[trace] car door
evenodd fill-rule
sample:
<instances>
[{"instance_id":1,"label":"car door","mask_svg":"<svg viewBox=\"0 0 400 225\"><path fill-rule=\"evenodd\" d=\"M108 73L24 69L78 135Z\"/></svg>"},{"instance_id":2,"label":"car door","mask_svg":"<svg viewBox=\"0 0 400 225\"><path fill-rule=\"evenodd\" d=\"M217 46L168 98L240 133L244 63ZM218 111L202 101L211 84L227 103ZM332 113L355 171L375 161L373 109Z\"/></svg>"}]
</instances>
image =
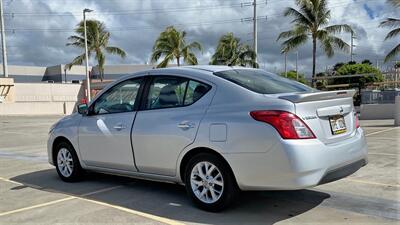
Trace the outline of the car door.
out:
<instances>
[{"instance_id":1,"label":"car door","mask_svg":"<svg viewBox=\"0 0 400 225\"><path fill-rule=\"evenodd\" d=\"M154 76L149 82L142 104L142 109L138 111L132 133L132 145L135 153L136 165L140 172L157 174L171 176L175 176L177 158L182 150L194 141L199 124L205 113L211 101L212 97L210 93L211 85L181 77L167 76Z\"/></svg>"},{"instance_id":2,"label":"car door","mask_svg":"<svg viewBox=\"0 0 400 225\"><path fill-rule=\"evenodd\" d=\"M90 107L88 115L82 117L79 128L79 146L81 157L85 164L89 166L130 171L137 171L134 162L134 157L131 144L131 130L137 112L138 102L142 88L143 78L136 78L123 81L115 85L102 94Z\"/></svg>"}]
</instances>

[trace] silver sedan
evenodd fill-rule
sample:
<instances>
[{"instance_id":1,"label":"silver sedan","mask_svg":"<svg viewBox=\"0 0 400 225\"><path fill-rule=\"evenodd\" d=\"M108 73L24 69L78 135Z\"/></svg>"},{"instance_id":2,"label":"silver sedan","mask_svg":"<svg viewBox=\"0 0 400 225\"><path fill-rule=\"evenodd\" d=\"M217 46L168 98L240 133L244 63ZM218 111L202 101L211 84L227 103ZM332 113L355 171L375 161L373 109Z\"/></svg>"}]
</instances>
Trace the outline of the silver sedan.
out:
<instances>
[{"instance_id":1,"label":"silver sedan","mask_svg":"<svg viewBox=\"0 0 400 225\"><path fill-rule=\"evenodd\" d=\"M237 67L215 66L194 66L151 70L125 76L106 87L89 105L83 104L78 106L77 112L62 119L54 125L49 132L48 147L49 162L54 165L62 180L69 182L81 179L84 170L94 171L184 184L190 197L196 205L205 210L220 211L230 204L239 190L291 190L311 187L343 178L355 172L367 163L367 148L363 131L359 126L358 119L353 104L354 90L321 92L304 85L261 70Z\"/></svg>"}]
</instances>

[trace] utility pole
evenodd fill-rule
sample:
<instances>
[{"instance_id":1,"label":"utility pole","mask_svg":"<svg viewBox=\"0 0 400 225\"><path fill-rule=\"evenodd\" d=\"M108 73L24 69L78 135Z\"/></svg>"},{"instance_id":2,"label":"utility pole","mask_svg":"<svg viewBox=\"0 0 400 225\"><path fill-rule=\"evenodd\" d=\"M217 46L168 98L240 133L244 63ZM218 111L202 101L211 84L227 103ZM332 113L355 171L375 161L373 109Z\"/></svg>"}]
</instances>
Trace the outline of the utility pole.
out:
<instances>
[{"instance_id":1,"label":"utility pole","mask_svg":"<svg viewBox=\"0 0 400 225\"><path fill-rule=\"evenodd\" d=\"M2 50L3 68L3 73L4 77L8 77L8 67L7 56L5 31L4 23L3 8L3 0L0 0L0 22L2 45Z\"/></svg>"},{"instance_id":2,"label":"utility pole","mask_svg":"<svg viewBox=\"0 0 400 225\"><path fill-rule=\"evenodd\" d=\"M299 80L298 65L298 61L299 53L300 52L296 51L296 78L297 82Z\"/></svg>"},{"instance_id":3,"label":"utility pole","mask_svg":"<svg viewBox=\"0 0 400 225\"><path fill-rule=\"evenodd\" d=\"M91 100L91 91L90 84L89 67L88 51L87 40L87 35L86 18L86 13L88 12L92 12L93 10L88 9L84 9L83 12L84 26L84 30L85 48L85 54L86 70L85 68L86 76L87 96L87 102L89 103Z\"/></svg>"},{"instance_id":4,"label":"utility pole","mask_svg":"<svg viewBox=\"0 0 400 225\"><path fill-rule=\"evenodd\" d=\"M257 52L258 54L257 47L258 49L257 42L257 4L256 0L253 0L253 5L254 9L253 14L253 48L256 55L256 63L257 61Z\"/></svg>"},{"instance_id":5,"label":"utility pole","mask_svg":"<svg viewBox=\"0 0 400 225\"><path fill-rule=\"evenodd\" d=\"M287 71L287 51L284 52L285 56L285 77L288 77L287 74L288 76Z\"/></svg>"},{"instance_id":6,"label":"utility pole","mask_svg":"<svg viewBox=\"0 0 400 225\"><path fill-rule=\"evenodd\" d=\"M398 87L398 82L397 84L398 80L398 79L400 72L400 68L396 68L396 66L399 61L395 60L397 61L394 61L394 68L395 72L394 70L395 78L395 89L399 88Z\"/></svg>"},{"instance_id":7,"label":"utility pole","mask_svg":"<svg viewBox=\"0 0 400 225\"><path fill-rule=\"evenodd\" d=\"M354 32L351 32L351 44L350 48L351 46L350 52L350 54L351 60L349 61L353 61L353 56L355 55L354 52L353 48L355 47L354 43L355 35L354 37Z\"/></svg>"}]
</instances>

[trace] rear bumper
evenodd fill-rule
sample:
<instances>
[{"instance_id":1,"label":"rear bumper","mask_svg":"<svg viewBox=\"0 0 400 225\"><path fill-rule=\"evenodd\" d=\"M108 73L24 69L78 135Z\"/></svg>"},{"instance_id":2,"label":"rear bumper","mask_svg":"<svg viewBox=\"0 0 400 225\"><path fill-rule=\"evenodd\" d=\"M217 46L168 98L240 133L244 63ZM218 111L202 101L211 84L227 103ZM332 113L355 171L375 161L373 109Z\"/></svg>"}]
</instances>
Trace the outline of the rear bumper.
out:
<instances>
[{"instance_id":1,"label":"rear bumper","mask_svg":"<svg viewBox=\"0 0 400 225\"><path fill-rule=\"evenodd\" d=\"M348 165L344 166L340 168L334 169L336 170L329 171L324 175L318 184L319 185L335 181L348 176L354 173L364 166L367 165L367 160L365 159L361 159L361 160L354 162Z\"/></svg>"},{"instance_id":2,"label":"rear bumper","mask_svg":"<svg viewBox=\"0 0 400 225\"><path fill-rule=\"evenodd\" d=\"M351 138L337 143L327 145L316 139L308 140L281 140L276 142L274 148L270 151L263 153L250 153L224 154L224 156L232 168L239 186L243 190L293 190L306 188L337 180L352 174L367 163L367 147L364 135L362 129L357 129Z\"/></svg>"}]
</instances>

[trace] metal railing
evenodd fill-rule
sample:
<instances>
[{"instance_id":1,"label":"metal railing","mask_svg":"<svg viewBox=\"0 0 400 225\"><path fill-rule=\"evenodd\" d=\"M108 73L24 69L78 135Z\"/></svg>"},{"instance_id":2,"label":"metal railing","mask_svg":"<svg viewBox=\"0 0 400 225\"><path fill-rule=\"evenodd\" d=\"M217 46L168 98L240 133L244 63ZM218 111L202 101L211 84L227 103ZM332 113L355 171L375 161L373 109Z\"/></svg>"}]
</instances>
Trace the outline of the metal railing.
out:
<instances>
[{"instance_id":1,"label":"metal railing","mask_svg":"<svg viewBox=\"0 0 400 225\"><path fill-rule=\"evenodd\" d=\"M396 96L400 96L400 89L396 89L392 90L362 90L361 93L361 104L394 104Z\"/></svg>"}]
</instances>

